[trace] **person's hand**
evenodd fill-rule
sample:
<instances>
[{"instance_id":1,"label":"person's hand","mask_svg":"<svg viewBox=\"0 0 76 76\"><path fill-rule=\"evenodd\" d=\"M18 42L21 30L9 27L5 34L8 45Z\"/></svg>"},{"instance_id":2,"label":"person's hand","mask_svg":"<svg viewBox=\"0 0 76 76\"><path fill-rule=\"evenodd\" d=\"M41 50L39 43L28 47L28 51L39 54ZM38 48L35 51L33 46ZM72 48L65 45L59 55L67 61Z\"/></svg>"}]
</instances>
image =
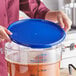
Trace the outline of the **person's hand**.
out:
<instances>
[{"instance_id":1,"label":"person's hand","mask_svg":"<svg viewBox=\"0 0 76 76\"><path fill-rule=\"evenodd\" d=\"M51 11L47 12L47 14L45 16L45 20L48 20L56 23L60 23L59 24L65 31L67 31L71 28L72 22L64 12L60 11Z\"/></svg>"},{"instance_id":2,"label":"person's hand","mask_svg":"<svg viewBox=\"0 0 76 76\"><path fill-rule=\"evenodd\" d=\"M0 41L3 40L9 41L10 42L11 41L8 35L11 35L12 33L4 27L0 26Z\"/></svg>"}]
</instances>

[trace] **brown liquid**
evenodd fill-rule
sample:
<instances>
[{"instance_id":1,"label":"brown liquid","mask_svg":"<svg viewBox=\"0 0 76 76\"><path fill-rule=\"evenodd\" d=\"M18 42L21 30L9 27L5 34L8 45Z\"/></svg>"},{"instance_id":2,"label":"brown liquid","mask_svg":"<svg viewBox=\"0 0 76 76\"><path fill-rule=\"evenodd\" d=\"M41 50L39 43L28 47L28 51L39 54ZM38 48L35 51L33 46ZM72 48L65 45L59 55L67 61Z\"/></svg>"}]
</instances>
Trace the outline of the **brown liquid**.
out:
<instances>
[{"instance_id":1,"label":"brown liquid","mask_svg":"<svg viewBox=\"0 0 76 76\"><path fill-rule=\"evenodd\" d=\"M44 64L39 63L41 64L21 64L13 62L9 61L11 60L5 59L7 60L8 72L10 76L60 76L60 61L56 63L52 64L48 63ZM9 59L9 56L8 57Z\"/></svg>"}]
</instances>

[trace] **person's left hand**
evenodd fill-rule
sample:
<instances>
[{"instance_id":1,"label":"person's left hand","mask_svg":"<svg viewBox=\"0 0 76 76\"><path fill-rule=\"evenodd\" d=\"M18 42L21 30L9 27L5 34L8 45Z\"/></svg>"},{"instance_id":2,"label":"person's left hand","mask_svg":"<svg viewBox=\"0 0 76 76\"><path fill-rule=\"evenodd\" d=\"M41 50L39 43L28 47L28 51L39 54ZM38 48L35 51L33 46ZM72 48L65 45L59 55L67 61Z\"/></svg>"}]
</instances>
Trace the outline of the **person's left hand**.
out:
<instances>
[{"instance_id":1,"label":"person's left hand","mask_svg":"<svg viewBox=\"0 0 76 76\"><path fill-rule=\"evenodd\" d=\"M72 22L70 19L64 12L60 11L50 11L48 12L47 12L45 16L45 20L48 20L56 23L60 23L59 24L65 31L67 31L71 28Z\"/></svg>"}]
</instances>

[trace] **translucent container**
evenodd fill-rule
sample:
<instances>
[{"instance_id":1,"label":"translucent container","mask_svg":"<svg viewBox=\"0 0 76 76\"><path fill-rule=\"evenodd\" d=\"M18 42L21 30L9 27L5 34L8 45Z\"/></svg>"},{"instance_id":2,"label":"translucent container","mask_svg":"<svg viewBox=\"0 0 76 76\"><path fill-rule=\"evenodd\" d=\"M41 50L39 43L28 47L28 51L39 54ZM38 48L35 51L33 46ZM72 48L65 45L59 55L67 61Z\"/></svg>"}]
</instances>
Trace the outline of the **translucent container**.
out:
<instances>
[{"instance_id":1,"label":"translucent container","mask_svg":"<svg viewBox=\"0 0 76 76\"><path fill-rule=\"evenodd\" d=\"M5 58L7 62L8 70L8 75L11 76L60 76L60 62L62 57L61 44L54 46L50 48L39 49L27 47L17 44L13 42L9 43L6 43L5 48Z\"/></svg>"}]
</instances>

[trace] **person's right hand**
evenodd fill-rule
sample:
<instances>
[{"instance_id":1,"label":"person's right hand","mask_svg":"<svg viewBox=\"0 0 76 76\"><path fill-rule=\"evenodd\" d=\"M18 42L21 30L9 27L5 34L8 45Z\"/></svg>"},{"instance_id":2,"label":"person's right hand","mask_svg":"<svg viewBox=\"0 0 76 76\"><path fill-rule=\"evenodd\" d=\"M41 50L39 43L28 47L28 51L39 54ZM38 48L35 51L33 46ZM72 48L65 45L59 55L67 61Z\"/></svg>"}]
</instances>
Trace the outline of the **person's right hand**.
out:
<instances>
[{"instance_id":1,"label":"person's right hand","mask_svg":"<svg viewBox=\"0 0 76 76\"><path fill-rule=\"evenodd\" d=\"M4 27L0 26L0 41L3 40L9 41L10 42L11 41L8 35L12 35L12 33Z\"/></svg>"}]
</instances>

